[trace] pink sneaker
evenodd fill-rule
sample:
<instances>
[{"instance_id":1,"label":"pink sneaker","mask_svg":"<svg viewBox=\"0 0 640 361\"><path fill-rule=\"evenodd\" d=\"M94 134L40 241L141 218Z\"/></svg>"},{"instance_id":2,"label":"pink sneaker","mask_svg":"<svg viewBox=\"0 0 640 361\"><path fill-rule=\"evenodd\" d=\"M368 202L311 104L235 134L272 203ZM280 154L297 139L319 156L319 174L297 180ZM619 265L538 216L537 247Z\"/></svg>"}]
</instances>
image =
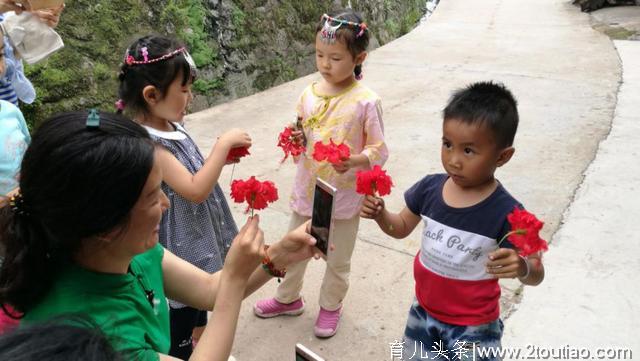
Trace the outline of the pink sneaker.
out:
<instances>
[{"instance_id":1,"label":"pink sneaker","mask_svg":"<svg viewBox=\"0 0 640 361\"><path fill-rule=\"evenodd\" d=\"M333 311L329 311L321 307L317 318L314 329L314 333L317 337L324 338L332 337L336 334L338 325L340 320L342 307L337 310Z\"/></svg>"},{"instance_id":2,"label":"pink sneaker","mask_svg":"<svg viewBox=\"0 0 640 361\"><path fill-rule=\"evenodd\" d=\"M266 299L260 300L254 305L254 312L258 317L265 318L269 318L284 315L297 316L303 313L304 309L304 302L302 298L288 304L280 303L274 298L270 298Z\"/></svg>"}]
</instances>

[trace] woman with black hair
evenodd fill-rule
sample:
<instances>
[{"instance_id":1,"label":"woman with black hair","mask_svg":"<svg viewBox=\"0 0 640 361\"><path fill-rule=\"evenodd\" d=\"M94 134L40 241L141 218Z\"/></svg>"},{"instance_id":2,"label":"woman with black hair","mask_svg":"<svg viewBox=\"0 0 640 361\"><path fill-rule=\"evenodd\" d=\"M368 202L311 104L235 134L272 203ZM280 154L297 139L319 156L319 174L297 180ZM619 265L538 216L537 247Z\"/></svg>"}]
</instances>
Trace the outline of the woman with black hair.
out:
<instances>
[{"instance_id":1,"label":"woman with black hair","mask_svg":"<svg viewBox=\"0 0 640 361\"><path fill-rule=\"evenodd\" d=\"M197 360L226 360L230 352L242 299L257 289L274 275L282 275L287 265L313 256L315 240L306 232L306 224L291 232L270 247L265 246L258 215L249 219L234 240L223 269L215 274L209 274L178 258L158 244L158 227L162 214L170 205L160 186L163 176L156 157L157 151L146 130L131 120L115 114L77 112L59 115L45 122L36 132L22 162L19 193L11 199L10 206L0 209L0 238L5 259L0 270L0 304L9 304L24 315L24 323L28 324L71 313L87 314L112 340L114 347L129 358L147 360L169 359L169 321L167 297L199 309L213 310L212 318L190 359Z\"/></svg>"}]
</instances>

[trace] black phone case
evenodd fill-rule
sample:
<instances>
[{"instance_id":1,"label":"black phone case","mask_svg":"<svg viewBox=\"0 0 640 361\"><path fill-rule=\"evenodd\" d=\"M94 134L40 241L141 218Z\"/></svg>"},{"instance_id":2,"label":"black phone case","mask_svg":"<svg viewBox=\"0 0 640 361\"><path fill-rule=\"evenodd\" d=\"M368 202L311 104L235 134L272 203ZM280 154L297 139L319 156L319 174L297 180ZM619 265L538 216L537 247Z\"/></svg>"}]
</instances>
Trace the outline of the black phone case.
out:
<instances>
[{"instance_id":1,"label":"black phone case","mask_svg":"<svg viewBox=\"0 0 640 361\"><path fill-rule=\"evenodd\" d=\"M313 226L311 228L311 235L317 240L316 247L319 249L326 255L328 254L328 240L323 239L315 230Z\"/></svg>"}]
</instances>

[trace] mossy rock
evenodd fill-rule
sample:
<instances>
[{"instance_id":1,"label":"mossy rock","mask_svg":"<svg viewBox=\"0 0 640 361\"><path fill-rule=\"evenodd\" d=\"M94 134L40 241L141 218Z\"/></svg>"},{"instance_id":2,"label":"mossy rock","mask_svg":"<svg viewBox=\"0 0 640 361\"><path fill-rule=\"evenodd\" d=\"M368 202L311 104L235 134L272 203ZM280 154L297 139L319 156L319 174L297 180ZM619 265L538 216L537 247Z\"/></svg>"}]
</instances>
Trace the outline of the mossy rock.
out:
<instances>
[{"instance_id":1,"label":"mossy rock","mask_svg":"<svg viewBox=\"0 0 640 361\"><path fill-rule=\"evenodd\" d=\"M94 107L113 111L117 93L117 76L125 48L137 37L153 33L174 36L187 45L200 70L194 88L200 107L211 106L236 96L244 96L305 75L315 70L313 43L315 26L322 13L348 5L348 0L321 2L313 0L68 0L57 30L65 41L65 48L41 63L26 67L26 75L34 84L38 93L36 103L21 106L31 127L57 112ZM392 1L388 0L351 0L351 5L362 13L368 23L374 37L372 44L384 44L411 30L425 11L425 0Z\"/></svg>"}]
</instances>

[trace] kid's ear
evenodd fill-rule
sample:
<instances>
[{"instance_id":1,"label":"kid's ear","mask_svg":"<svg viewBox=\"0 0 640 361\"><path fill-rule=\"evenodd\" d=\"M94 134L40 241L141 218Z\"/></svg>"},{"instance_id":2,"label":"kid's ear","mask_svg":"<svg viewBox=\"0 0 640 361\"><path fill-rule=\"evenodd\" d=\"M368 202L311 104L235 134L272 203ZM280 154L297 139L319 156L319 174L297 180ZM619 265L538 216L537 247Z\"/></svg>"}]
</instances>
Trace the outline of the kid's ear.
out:
<instances>
[{"instance_id":1,"label":"kid's ear","mask_svg":"<svg viewBox=\"0 0 640 361\"><path fill-rule=\"evenodd\" d=\"M366 51L364 51L362 52L356 56L355 61L356 64L361 65L365 60L368 54Z\"/></svg>"},{"instance_id":2,"label":"kid's ear","mask_svg":"<svg viewBox=\"0 0 640 361\"><path fill-rule=\"evenodd\" d=\"M501 150L501 151L498 157L497 163L497 167L500 167L505 164L510 160L513 155L515 151L515 147L508 147Z\"/></svg>"},{"instance_id":3,"label":"kid's ear","mask_svg":"<svg viewBox=\"0 0 640 361\"><path fill-rule=\"evenodd\" d=\"M151 85L148 85L143 88L142 93L144 99L147 104L151 105L155 105L160 99L160 95L156 87Z\"/></svg>"}]
</instances>

